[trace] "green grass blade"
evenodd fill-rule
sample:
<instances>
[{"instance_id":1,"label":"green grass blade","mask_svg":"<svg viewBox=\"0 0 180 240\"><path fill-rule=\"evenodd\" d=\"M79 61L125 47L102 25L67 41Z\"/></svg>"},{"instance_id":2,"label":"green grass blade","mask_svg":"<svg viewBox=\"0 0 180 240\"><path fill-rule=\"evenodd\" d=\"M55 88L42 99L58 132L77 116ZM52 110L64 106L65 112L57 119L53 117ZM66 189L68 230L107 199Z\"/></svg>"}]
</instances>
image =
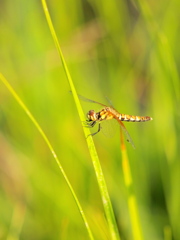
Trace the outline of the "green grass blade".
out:
<instances>
[{"instance_id":1,"label":"green grass blade","mask_svg":"<svg viewBox=\"0 0 180 240\"><path fill-rule=\"evenodd\" d=\"M87 137L90 133L89 129L87 128L83 128L87 141L88 149L89 149L92 160L96 175L99 187L105 212L107 221L109 226L109 230L111 235L112 240L119 239L120 239L116 222L112 207L105 180L103 174L99 159L95 148L93 140L91 136L87 138ZM85 121L84 115L78 96L72 80L65 61L53 26L48 10L45 0L42 0L42 3L46 17L52 36L58 51L69 83L76 105L80 118L81 122Z\"/></svg>"},{"instance_id":2,"label":"green grass blade","mask_svg":"<svg viewBox=\"0 0 180 240\"><path fill-rule=\"evenodd\" d=\"M80 212L84 222L89 235L89 238L92 240L94 239L92 234L88 223L84 213L77 197L69 180L65 172L64 171L62 166L51 144L49 140L44 132L37 121L18 95L12 87L8 82L4 76L0 73L0 80L2 81L9 91L13 96L28 116L39 132L46 143L52 154L67 184L74 198Z\"/></svg>"},{"instance_id":3,"label":"green grass blade","mask_svg":"<svg viewBox=\"0 0 180 240\"><path fill-rule=\"evenodd\" d=\"M138 209L136 197L134 192L133 181L128 157L126 147L124 143L124 140L122 130L121 130L120 134L121 140L121 144L122 162L122 168L124 177L125 185L127 189L128 195L128 205L131 223L132 227L132 231L134 239L135 240L143 240L142 229L140 222L139 214Z\"/></svg>"},{"instance_id":4,"label":"green grass blade","mask_svg":"<svg viewBox=\"0 0 180 240\"><path fill-rule=\"evenodd\" d=\"M172 240L172 231L170 226L168 225L164 227L164 240Z\"/></svg>"}]
</instances>

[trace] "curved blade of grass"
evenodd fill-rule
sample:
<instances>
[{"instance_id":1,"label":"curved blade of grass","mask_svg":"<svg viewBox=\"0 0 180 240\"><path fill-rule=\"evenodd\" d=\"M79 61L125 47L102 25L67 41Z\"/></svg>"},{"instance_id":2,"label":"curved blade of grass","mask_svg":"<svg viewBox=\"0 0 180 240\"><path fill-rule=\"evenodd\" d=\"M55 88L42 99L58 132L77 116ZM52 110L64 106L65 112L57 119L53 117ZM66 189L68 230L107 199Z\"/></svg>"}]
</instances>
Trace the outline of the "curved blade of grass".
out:
<instances>
[{"instance_id":1,"label":"curved blade of grass","mask_svg":"<svg viewBox=\"0 0 180 240\"><path fill-rule=\"evenodd\" d=\"M13 96L28 116L39 132L42 137L46 143L55 160L70 190L74 198L80 212L84 222L89 235L89 238L92 240L94 239L92 234L88 223L84 213L77 197L69 180L65 172L64 171L62 166L51 144L49 140L42 129L39 124L36 120L32 114L23 102L15 91L12 87L8 82L4 76L0 72L0 80L2 81L9 91Z\"/></svg>"},{"instance_id":2,"label":"curved blade of grass","mask_svg":"<svg viewBox=\"0 0 180 240\"><path fill-rule=\"evenodd\" d=\"M121 146L122 160L122 168L124 177L125 185L127 189L128 195L128 205L132 229L134 240L143 240L142 229L140 222L137 203L136 197L134 192L132 174L131 176L131 171L128 157L126 147L124 143L124 139L122 131L122 129L120 129Z\"/></svg>"},{"instance_id":3,"label":"curved blade of grass","mask_svg":"<svg viewBox=\"0 0 180 240\"><path fill-rule=\"evenodd\" d=\"M112 207L105 180L103 174L99 159L97 154L93 140L91 136L87 137L90 133L90 129L82 127L84 131L86 138L88 147L91 157L95 171L100 191L104 208L107 221L109 226L109 230L111 235L112 240L120 239L116 222ZM46 2L45 0L42 0L42 3L47 21L54 41L58 51L69 83L76 105L81 122L85 121L84 115L78 96L72 80L65 61L53 26L49 13Z\"/></svg>"}]
</instances>

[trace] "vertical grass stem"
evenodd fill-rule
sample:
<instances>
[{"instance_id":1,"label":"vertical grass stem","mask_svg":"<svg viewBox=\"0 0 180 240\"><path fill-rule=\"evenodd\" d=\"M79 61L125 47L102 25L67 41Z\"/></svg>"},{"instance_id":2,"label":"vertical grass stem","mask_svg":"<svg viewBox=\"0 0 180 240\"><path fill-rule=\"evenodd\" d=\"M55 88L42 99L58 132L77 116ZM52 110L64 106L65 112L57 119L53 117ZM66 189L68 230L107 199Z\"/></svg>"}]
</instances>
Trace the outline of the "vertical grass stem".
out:
<instances>
[{"instance_id":1,"label":"vertical grass stem","mask_svg":"<svg viewBox=\"0 0 180 240\"><path fill-rule=\"evenodd\" d=\"M133 187L133 181L128 157L123 135L122 130L120 132L120 137L122 158L122 166L124 179L128 194L128 205L132 229L134 240L143 240L142 230L141 226L140 221L138 210L137 202Z\"/></svg>"}]
</instances>

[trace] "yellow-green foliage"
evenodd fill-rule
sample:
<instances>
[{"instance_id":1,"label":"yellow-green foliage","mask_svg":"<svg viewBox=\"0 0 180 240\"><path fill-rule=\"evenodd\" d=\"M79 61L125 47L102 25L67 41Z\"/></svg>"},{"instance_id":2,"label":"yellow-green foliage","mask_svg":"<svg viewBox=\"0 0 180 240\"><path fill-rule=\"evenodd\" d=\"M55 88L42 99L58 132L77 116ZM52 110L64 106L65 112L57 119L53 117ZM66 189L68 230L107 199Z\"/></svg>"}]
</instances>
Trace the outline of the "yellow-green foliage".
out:
<instances>
[{"instance_id":1,"label":"yellow-green foliage","mask_svg":"<svg viewBox=\"0 0 180 240\"><path fill-rule=\"evenodd\" d=\"M111 99L115 107L119 112L136 115L150 115L154 121L143 123L129 123L125 124L136 146L135 150L126 142L127 150L133 181L133 190L136 197L143 239L173 239L178 240L180 236L179 220L180 206L180 192L179 188L180 176L179 146L180 138L180 117L179 102L180 98L179 63L179 1L97 1L67 1L48 1L49 9L58 39L77 92L84 96L106 104L106 96ZM95 239L110 240L110 234L93 166L76 108L68 81L48 27L42 6L40 1L8 1L1 2L0 13L0 72L5 76L36 119L52 144L80 202ZM0 82L0 220L0 239L88 239L88 233L73 197L47 146L37 130L2 82ZM124 179L121 158L119 130L113 138L106 138L101 132L93 137L107 185L121 239L134 239L130 216L128 197L132 189L127 189ZM88 102L82 102L85 115L88 110L100 108Z\"/></svg>"}]
</instances>

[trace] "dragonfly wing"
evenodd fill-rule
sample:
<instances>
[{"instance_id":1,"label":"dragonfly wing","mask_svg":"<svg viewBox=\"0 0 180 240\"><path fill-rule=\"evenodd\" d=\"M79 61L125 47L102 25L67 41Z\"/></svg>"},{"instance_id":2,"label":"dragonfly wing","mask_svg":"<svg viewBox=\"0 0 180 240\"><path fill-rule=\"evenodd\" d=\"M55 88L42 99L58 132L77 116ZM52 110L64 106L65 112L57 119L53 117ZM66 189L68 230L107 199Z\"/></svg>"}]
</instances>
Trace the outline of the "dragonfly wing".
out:
<instances>
[{"instance_id":1,"label":"dragonfly wing","mask_svg":"<svg viewBox=\"0 0 180 240\"><path fill-rule=\"evenodd\" d=\"M122 122L119 120L119 121L121 128L125 134L126 138L127 141L131 143L132 146L135 150L135 146L133 141L129 133Z\"/></svg>"},{"instance_id":2,"label":"dragonfly wing","mask_svg":"<svg viewBox=\"0 0 180 240\"><path fill-rule=\"evenodd\" d=\"M110 107L114 108L112 101L106 96L105 97L106 99L109 104Z\"/></svg>"},{"instance_id":3,"label":"dragonfly wing","mask_svg":"<svg viewBox=\"0 0 180 240\"><path fill-rule=\"evenodd\" d=\"M104 107L105 107L107 106L103 104L93 100L87 98L83 96L78 94L79 99L83 100L83 101L95 103L100 105Z\"/></svg>"},{"instance_id":4,"label":"dragonfly wing","mask_svg":"<svg viewBox=\"0 0 180 240\"><path fill-rule=\"evenodd\" d=\"M112 120L106 120L101 122L102 130L103 133L106 137L111 138L116 134L118 126L118 122L114 119L110 119Z\"/></svg>"}]
</instances>

